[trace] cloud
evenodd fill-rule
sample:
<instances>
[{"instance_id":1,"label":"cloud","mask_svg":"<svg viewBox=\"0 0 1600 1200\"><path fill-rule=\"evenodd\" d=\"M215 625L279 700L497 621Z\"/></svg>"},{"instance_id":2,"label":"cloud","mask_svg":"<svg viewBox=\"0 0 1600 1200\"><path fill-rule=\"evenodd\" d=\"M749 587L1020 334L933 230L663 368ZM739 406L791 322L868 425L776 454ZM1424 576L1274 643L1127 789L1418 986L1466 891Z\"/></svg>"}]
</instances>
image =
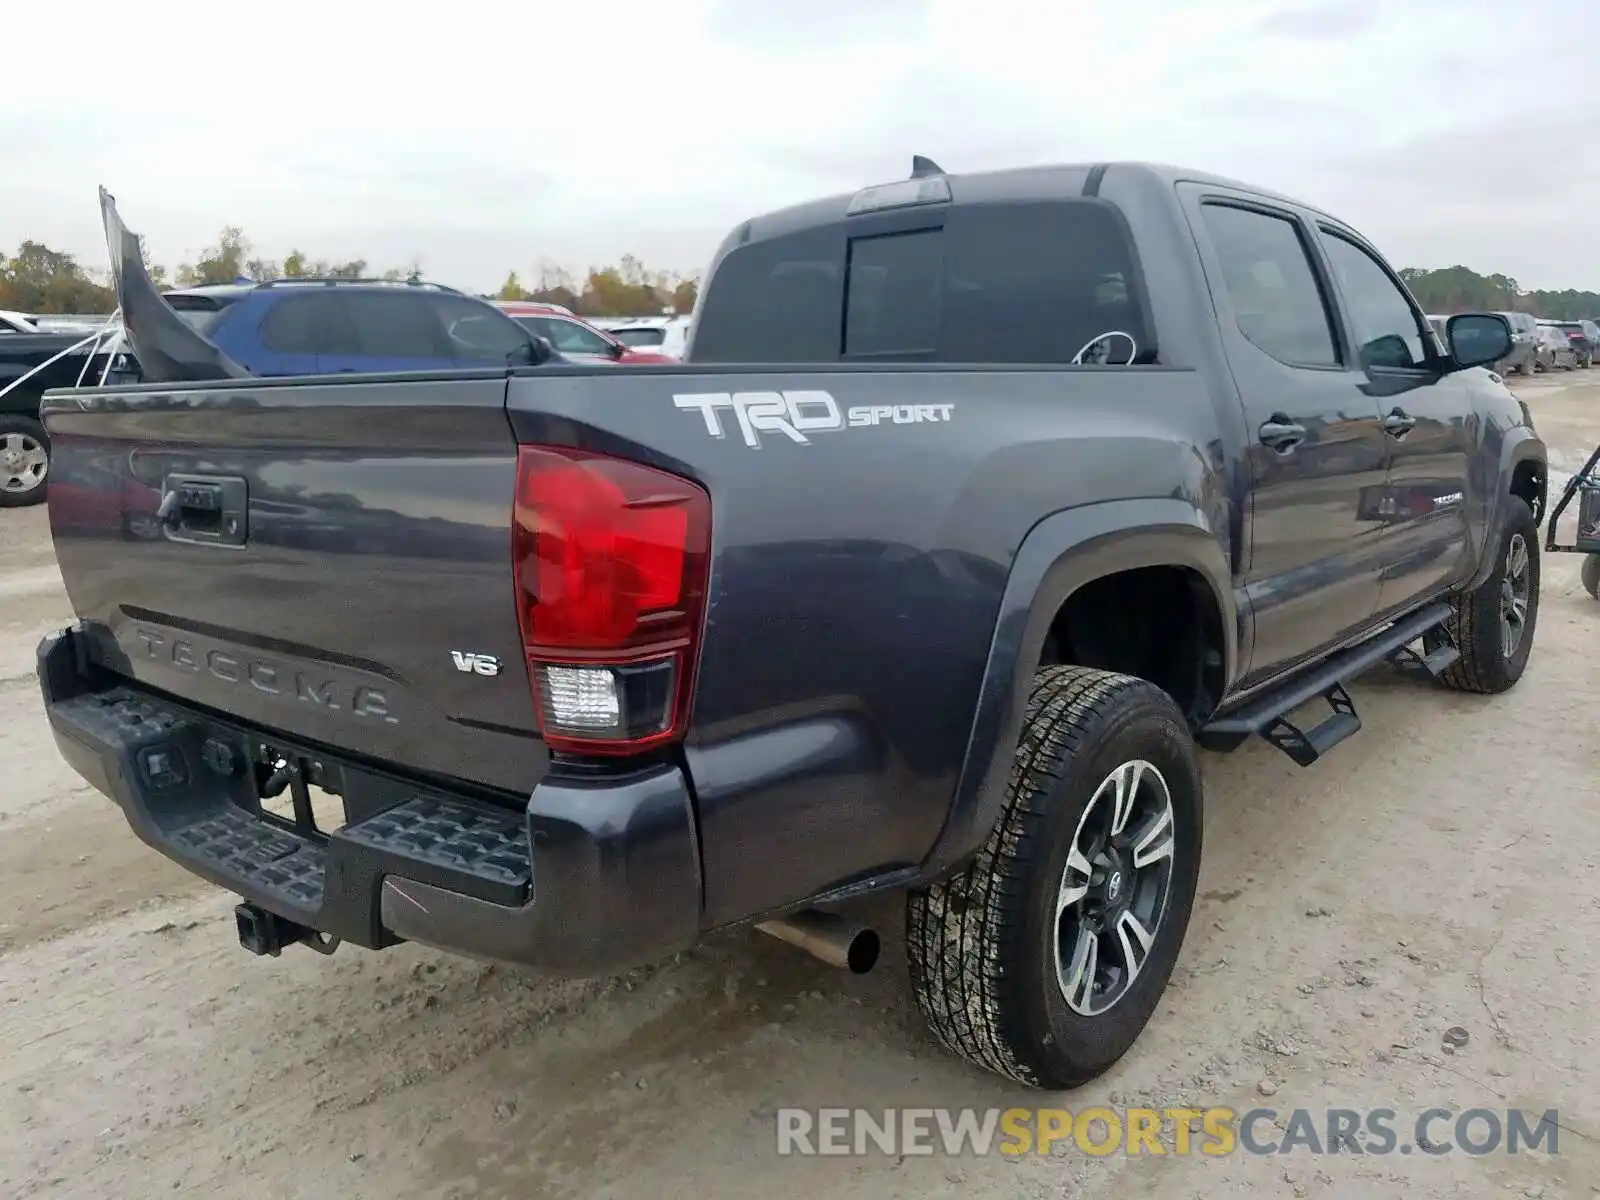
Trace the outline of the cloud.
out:
<instances>
[{"instance_id":1,"label":"cloud","mask_svg":"<svg viewBox=\"0 0 1600 1200\"><path fill-rule=\"evenodd\" d=\"M906 175L913 152L960 172L1062 160L1155 159L1254 181L1330 209L1368 234L1399 264L1461 262L1546 286L1600 286L1600 235L1590 233L1600 170L1581 122L1600 100L1600 85L1581 37L1510 47L1503 2L1454 0L1448 14L1397 0L1120 0L1116 6L1047 5L1036 0L676 0L611 0L601 7L484 0L450 21L374 21L362 6L278 0L271 21L197 0L165 0L130 24L111 0L78 0L82 27L118 30L115 69L83 69L64 87L57 55L8 59L6 111L0 114L0 237L35 237L103 263L93 189L104 181L169 265L201 250L224 224L240 224L262 254L364 255L378 268L420 256L431 276L480 290L547 257L577 270L633 253L656 268L695 269L743 218L785 205ZM60 23L35 4L9 17L13 44L58 44ZM1516 28L1571 21L1569 5L1522 0Z\"/></svg>"},{"instance_id":2,"label":"cloud","mask_svg":"<svg viewBox=\"0 0 1600 1200\"><path fill-rule=\"evenodd\" d=\"M1262 19L1257 28L1262 36L1294 38L1312 41L1337 41L1368 30L1379 22L1381 7L1379 0L1330 0L1326 2L1284 8L1270 13Z\"/></svg>"},{"instance_id":3,"label":"cloud","mask_svg":"<svg viewBox=\"0 0 1600 1200\"><path fill-rule=\"evenodd\" d=\"M762 53L779 47L789 52L843 46L854 46L893 39L913 39L920 35L931 9L930 0L877 0L865 4L850 0L717 0L706 13L706 32L712 38Z\"/></svg>"}]
</instances>

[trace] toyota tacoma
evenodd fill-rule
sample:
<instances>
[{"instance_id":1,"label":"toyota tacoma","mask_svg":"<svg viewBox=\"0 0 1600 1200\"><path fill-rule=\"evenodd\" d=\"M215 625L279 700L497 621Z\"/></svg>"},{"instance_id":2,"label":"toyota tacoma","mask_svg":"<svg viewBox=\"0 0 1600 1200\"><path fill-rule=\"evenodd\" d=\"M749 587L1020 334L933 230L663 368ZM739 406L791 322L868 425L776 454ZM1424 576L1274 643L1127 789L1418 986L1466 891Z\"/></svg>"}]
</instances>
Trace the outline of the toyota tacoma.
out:
<instances>
[{"instance_id":1,"label":"toyota tacoma","mask_svg":"<svg viewBox=\"0 0 1600 1200\"><path fill-rule=\"evenodd\" d=\"M56 450L51 524L76 622L41 642L37 668L56 745L153 848L238 896L238 936L251 951L417 943L558 972L603 973L672 955L714 930L751 924L859 970L874 950L837 911L847 899L903 890L912 991L939 1041L973 1063L1034 1086L1067 1088L1099 1075L1128 1050L1157 1007L1189 924L1202 848L1200 747L1225 752L1258 735L1306 767L1361 729L1348 681L1386 661L1434 686L1497 694L1518 683L1535 640L1546 451L1525 410L1490 368L1512 345L1503 316L1453 316L1440 338L1373 244L1329 213L1240 182L1153 165L1115 163L952 175L919 157L909 178L759 216L736 227L714 256L681 366L543 365L288 379L256 379L151 297L131 235L104 201L119 298L147 383L48 394L44 418Z\"/></svg>"}]
</instances>

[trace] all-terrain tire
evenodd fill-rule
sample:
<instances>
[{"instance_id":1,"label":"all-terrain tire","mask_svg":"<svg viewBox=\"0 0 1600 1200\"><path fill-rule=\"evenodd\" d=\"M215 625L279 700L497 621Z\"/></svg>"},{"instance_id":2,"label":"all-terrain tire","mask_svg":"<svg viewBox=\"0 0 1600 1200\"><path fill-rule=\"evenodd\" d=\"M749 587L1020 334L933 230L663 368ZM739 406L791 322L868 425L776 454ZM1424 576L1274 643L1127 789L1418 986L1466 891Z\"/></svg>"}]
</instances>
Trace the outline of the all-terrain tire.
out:
<instances>
[{"instance_id":1,"label":"all-terrain tire","mask_svg":"<svg viewBox=\"0 0 1600 1200\"><path fill-rule=\"evenodd\" d=\"M35 448L42 448L45 456L45 469L48 470L49 438L42 424L34 418L18 413L0 413L0 473L6 472L5 454L10 446L26 447L30 452ZM0 474L0 507L24 507L42 502L46 496L46 484L42 473L32 486L8 486L11 482L10 475Z\"/></svg>"},{"instance_id":2,"label":"all-terrain tire","mask_svg":"<svg viewBox=\"0 0 1600 1200\"><path fill-rule=\"evenodd\" d=\"M1540 589L1539 530L1530 506L1518 496L1505 498L1506 515L1494 546L1495 568L1480 587L1452 598L1453 612L1444 625L1461 651L1460 659L1441 675L1442 683L1457 690L1487 694L1503 693L1515 685L1524 673L1536 631ZM1505 652L1501 620L1509 567L1519 540L1526 559L1526 604L1522 632L1511 654ZM1438 639L1424 639L1435 644Z\"/></svg>"},{"instance_id":3,"label":"all-terrain tire","mask_svg":"<svg viewBox=\"0 0 1600 1200\"><path fill-rule=\"evenodd\" d=\"M1584 587L1594 599L1600 600L1600 554L1592 553L1584 557L1581 568L1581 579Z\"/></svg>"},{"instance_id":4,"label":"all-terrain tire","mask_svg":"<svg viewBox=\"0 0 1600 1200\"><path fill-rule=\"evenodd\" d=\"M1127 1052L1148 1022L1167 984L1191 916L1201 854L1202 784L1191 733L1175 701L1149 682L1120 674L1072 666L1051 666L1036 674L999 821L974 860L957 875L908 897L906 938L912 988L918 1005L941 1044L971 1063L1024 1084L1052 1089L1074 1088L1102 1074ZM1057 977L1057 896L1085 810L1114 770L1141 759L1162 773L1171 802L1174 847L1165 904L1143 964L1120 999L1105 1011L1087 1017L1069 1007Z\"/></svg>"}]
</instances>

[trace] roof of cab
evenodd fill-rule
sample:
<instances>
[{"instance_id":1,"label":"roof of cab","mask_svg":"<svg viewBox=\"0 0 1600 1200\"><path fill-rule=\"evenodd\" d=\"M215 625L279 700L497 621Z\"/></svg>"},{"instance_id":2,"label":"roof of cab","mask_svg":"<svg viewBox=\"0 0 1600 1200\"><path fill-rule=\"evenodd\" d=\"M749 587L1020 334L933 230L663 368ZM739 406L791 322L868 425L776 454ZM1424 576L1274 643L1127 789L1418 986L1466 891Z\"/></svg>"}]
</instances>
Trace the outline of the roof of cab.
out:
<instances>
[{"instance_id":1,"label":"roof of cab","mask_svg":"<svg viewBox=\"0 0 1600 1200\"><path fill-rule=\"evenodd\" d=\"M1041 165L964 174L942 173L950 185L951 203L998 203L1058 200L1082 197L1091 178L1098 180L1111 172L1142 176L1148 184L1169 187L1185 181L1224 188L1295 206L1337 220L1311 204L1256 185L1206 172L1165 164L1134 161ZM722 250L753 240L763 240L843 220L856 190L783 208L745 221L727 237ZM895 181L882 179L866 187Z\"/></svg>"}]
</instances>

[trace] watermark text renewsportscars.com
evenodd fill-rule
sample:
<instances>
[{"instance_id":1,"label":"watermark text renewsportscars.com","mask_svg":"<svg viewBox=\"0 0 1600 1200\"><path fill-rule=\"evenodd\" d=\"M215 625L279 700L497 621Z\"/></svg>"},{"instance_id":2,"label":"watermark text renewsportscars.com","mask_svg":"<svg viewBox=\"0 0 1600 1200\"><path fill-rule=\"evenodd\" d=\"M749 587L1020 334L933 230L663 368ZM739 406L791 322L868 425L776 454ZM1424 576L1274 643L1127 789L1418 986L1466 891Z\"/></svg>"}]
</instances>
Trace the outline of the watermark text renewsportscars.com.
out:
<instances>
[{"instance_id":1,"label":"watermark text renewsportscars.com","mask_svg":"<svg viewBox=\"0 0 1600 1200\"><path fill-rule=\"evenodd\" d=\"M1074 1149L1088 1155L1312 1155L1483 1155L1558 1152L1559 1112L1510 1109L1429 1107L1405 1114L1389 1108L1237 1109L1226 1107L1113 1108L1096 1106L1074 1111L1061 1108L818 1108L781 1108L776 1117L777 1152L783 1156L1045 1155Z\"/></svg>"}]
</instances>

